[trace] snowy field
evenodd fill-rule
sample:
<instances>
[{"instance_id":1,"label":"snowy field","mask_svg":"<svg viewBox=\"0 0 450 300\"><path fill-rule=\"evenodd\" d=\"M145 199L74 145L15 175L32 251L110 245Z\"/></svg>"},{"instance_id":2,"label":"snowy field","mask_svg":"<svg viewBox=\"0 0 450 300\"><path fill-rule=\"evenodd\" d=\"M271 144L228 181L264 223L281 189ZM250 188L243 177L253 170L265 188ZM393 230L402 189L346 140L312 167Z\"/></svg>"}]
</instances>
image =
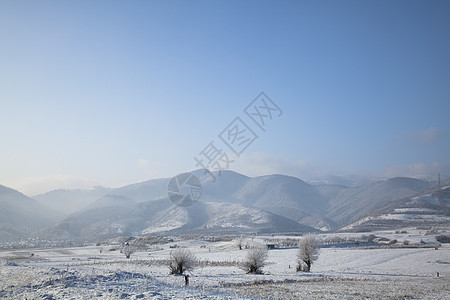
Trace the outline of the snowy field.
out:
<instances>
[{"instance_id":1,"label":"snowy field","mask_svg":"<svg viewBox=\"0 0 450 300\"><path fill-rule=\"evenodd\" d=\"M248 275L237 266L245 257L247 250L239 250L236 241L212 242L190 240L152 246L147 250L133 253L129 260L113 245L67 248L0 250L0 298L13 299L218 299L360 299L368 298L415 299L450 299L450 244L444 244L437 250L433 248L366 249L359 247L332 247L322 248L318 259L313 265L310 273L295 272L297 248L282 248L270 250L263 275ZM190 286L185 288L184 276L169 275L167 261L175 245L191 250L201 263L190 273ZM419 232L412 234L397 234L387 232L376 235L401 240L408 239L412 244L422 240L426 243L436 242L433 235L423 235ZM243 243L270 243L270 237L245 238Z\"/></svg>"}]
</instances>

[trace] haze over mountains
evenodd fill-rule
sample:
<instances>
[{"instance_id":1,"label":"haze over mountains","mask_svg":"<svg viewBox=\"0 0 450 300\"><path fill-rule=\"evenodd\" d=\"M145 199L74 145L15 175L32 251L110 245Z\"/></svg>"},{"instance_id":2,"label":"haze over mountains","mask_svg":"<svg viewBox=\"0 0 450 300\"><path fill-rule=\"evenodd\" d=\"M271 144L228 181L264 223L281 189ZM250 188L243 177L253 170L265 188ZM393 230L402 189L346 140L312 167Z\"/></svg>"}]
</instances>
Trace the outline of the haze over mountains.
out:
<instances>
[{"instance_id":1,"label":"haze over mountains","mask_svg":"<svg viewBox=\"0 0 450 300\"><path fill-rule=\"evenodd\" d=\"M176 206L168 199L167 189L170 178L151 180L114 189L96 188L89 190L57 190L31 198L11 189L0 186L0 242L7 242L30 237L51 240L97 241L124 235L183 233L210 234L222 234L312 232L320 230L336 230L343 227L349 230L361 230L374 229L379 222L372 222L369 227L366 221L390 212L403 212L400 208L407 209L410 218L415 210L423 214L416 204L424 201L413 201L414 205L410 204L412 200L428 195L426 203L429 215L436 216L437 224L449 224L449 198L447 190L434 188L434 184L421 180L410 178L395 178L368 183L354 187L328 184L314 185L309 184L296 177L281 175L273 175L250 177L231 171L224 171L215 174L216 180L202 170L192 172L200 179L202 186L202 195L200 201L191 207L184 208ZM390 222L383 227L400 226L401 222ZM439 201L430 200L434 195L439 195ZM411 205L416 209L408 210Z\"/></svg>"},{"instance_id":2,"label":"haze over mountains","mask_svg":"<svg viewBox=\"0 0 450 300\"><path fill-rule=\"evenodd\" d=\"M10 241L25 238L34 231L50 225L57 221L59 214L55 211L33 199L28 197L17 191L0 185L0 241Z\"/></svg>"}]
</instances>

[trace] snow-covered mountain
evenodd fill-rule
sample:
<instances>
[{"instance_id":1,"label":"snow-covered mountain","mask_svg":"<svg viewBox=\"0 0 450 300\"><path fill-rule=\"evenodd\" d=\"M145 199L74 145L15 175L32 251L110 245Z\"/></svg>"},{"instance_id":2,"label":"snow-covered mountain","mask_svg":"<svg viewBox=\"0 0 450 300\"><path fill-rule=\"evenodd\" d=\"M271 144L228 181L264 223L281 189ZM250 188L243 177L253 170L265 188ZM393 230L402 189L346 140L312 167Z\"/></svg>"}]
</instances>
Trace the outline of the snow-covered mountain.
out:
<instances>
[{"instance_id":1,"label":"snow-covered mountain","mask_svg":"<svg viewBox=\"0 0 450 300\"><path fill-rule=\"evenodd\" d=\"M440 188L433 188L409 197L402 198L394 201L390 201L377 210L372 211L370 215L360 219L353 223L342 228L341 230L348 231L360 231L383 230L395 228L399 229L412 227L433 230L438 230L450 227L450 186L445 186Z\"/></svg>"},{"instance_id":2,"label":"snow-covered mountain","mask_svg":"<svg viewBox=\"0 0 450 300\"><path fill-rule=\"evenodd\" d=\"M411 178L397 177L391 179L380 181L366 185L345 189L330 198L330 206L327 211L326 216L342 226L354 222L367 215L372 211L392 201L417 194L422 191L427 190L431 186L429 182Z\"/></svg>"},{"instance_id":3,"label":"snow-covered mountain","mask_svg":"<svg viewBox=\"0 0 450 300\"><path fill-rule=\"evenodd\" d=\"M315 185L309 184L295 177L276 174L256 177L250 177L231 171L214 172L215 179L203 170L198 170L193 172L199 179L202 186L202 195L200 201L191 207L184 208L176 206L168 199L167 191L170 178L157 179L130 185L115 189L101 189L89 191L58 191L38 197L43 203L51 203L58 200L62 203L54 206L63 211L63 203L80 203L80 209L60 221L53 219L54 225L40 231L34 235L47 239L99 240L122 235L132 235L160 233L229 233L310 232L316 230L335 230L366 218L398 201L416 196L429 190L431 184L425 181L409 178L394 178L361 185L356 187L329 184ZM4 197L3 202L10 202ZM61 197L65 194L67 198Z\"/></svg>"},{"instance_id":4,"label":"snow-covered mountain","mask_svg":"<svg viewBox=\"0 0 450 300\"><path fill-rule=\"evenodd\" d=\"M44 206L35 200L26 196L19 192L10 188L0 185L0 241L12 241L27 237L32 232L49 225L60 218L57 212L49 208Z\"/></svg>"},{"instance_id":5,"label":"snow-covered mountain","mask_svg":"<svg viewBox=\"0 0 450 300\"><path fill-rule=\"evenodd\" d=\"M215 233L229 233L236 234L249 233L314 232L318 230L311 227L300 224L292 220L273 213L252 207L248 207L235 203L203 202L187 209L176 206L172 206L156 215L149 227L142 232L147 233L152 233L170 230L174 232L185 232L210 234Z\"/></svg>"}]
</instances>

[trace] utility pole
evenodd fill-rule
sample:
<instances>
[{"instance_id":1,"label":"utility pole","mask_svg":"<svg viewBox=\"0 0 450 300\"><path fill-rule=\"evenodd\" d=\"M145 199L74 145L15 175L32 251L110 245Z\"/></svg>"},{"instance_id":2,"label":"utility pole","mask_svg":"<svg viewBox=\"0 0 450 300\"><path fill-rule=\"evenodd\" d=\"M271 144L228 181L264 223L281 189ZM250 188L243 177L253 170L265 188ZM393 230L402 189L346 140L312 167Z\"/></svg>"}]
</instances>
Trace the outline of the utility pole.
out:
<instances>
[{"instance_id":1,"label":"utility pole","mask_svg":"<svg viewBox=\"0 0 450 300\"><path fill-rule=\"evenodd\" d=\"M441 187L441 177L439 172L438 174L438 184L439 190Z\"/></svg>"}]
</instances>

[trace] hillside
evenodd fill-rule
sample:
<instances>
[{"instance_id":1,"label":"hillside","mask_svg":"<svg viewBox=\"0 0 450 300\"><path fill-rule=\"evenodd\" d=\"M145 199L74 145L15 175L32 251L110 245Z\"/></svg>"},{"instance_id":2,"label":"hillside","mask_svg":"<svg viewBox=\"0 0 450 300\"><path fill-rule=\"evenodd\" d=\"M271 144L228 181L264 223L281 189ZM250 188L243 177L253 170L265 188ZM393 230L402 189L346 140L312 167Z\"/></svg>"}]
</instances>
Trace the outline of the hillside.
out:
<instances>
[{"instance_id":1,"label":"hillside","mask_svg":"<svg viewBox=\"0 0 450 300\"><path fill-rule=\"evenodd\" d=\"M56 210L66 215L76 212L90 205L100 198L104 196L108 193L110 189L100 187L96 187L89 190L80 190L82 189L72 190L62 189L51 191L47 193L39 195L32 197L42 204L46 206L51 207Z\"/></svg>"},{"instance_id":2,"label":"hillside","mask_svg":"<svg viewBox=\"0 0 450 300\"><path fill-rule=\"evenodd\" d=\"M359 232L363 231L384 230L388 230L394 228L399 229L415 227L430 230L444 230L450 227L450 186L446 186L439 189L432 188L416 195L389 202L380 208L370 213L370 215L342 228L343 231L354 231Z\"/></svg>"},{"instance_id":3,"label":"hillside","mask_svg":"<svg viewBox=\"0 0 450 300\"><path fill-rule=\"evenodd\" d=\"M311 185L295 177L277 174L257 177L248 177L232 171L215 172L216 180L202 170L193 171L202 183L202 195L200 201L193 206L185 208L175 206L167 197L168 178L156 179L125 186L117 189L106 189L100 188L88 191L54 191L39 197L40 201L47 203L54 203L59 210L75 211L56 224L51 224L51 219L40 226L25 227L39 230L32 236L50 240L77 240L96 241L119 236L161 233L197 233L201 234L240 233L309 232L319 230L336 230L382 213L390 213L388 209L403 209L401 202L421 194L425 195L432 185L425 181L409 178L393 178L353 187L327 184ZM25 232L19 224L8 221L11 226L3 226L2 235L14 237L16 231ZM383 228L394 228L398 222L390 220ZM368 228L377 229L378 220L374 226L356 227L364 231ZM442 210L433 210L430 214L442 214ZM35 205L39 203L22 195ZM440 201L446 201L444 196L436 197ZM8 199L3 196L3 203L10 203ZM67 203L70 207L65 209L63 203ZM444 214L443 221L448 220L448 216ZM17 207L17 211L24 211L24 208ZM75 203L79 203L81 207L76 207ZM45 225L53 225L44 229Z\"/></svg>"},{"instance_id":4,"label":"hillside","mask_svg":"<svg viewBox=\"0 0 450 300\"><path fill-rule=\"evenodd\" d=\"M45 206L17 191L0 185L0 241L4 242L16 240L27 237L29 233L54 223L54 220L59 218L59 215L53 210Z\"/></svg>"},{"instance_id":5,"label":"hillside","mask_svg":"<svg viewBox=\"0 0 450 300\"><path fill-rule=\"evenodd\" d=\"M410 178L401 178L399 177L377 182L368 185L345 189L330 199L330 206L326 214L326 216L342 226L352 223L369 214L373 210L377 209L389 202L406 197L410 196L430 188L430 183L421 180Z\"/></svg>"}]
</instances>

